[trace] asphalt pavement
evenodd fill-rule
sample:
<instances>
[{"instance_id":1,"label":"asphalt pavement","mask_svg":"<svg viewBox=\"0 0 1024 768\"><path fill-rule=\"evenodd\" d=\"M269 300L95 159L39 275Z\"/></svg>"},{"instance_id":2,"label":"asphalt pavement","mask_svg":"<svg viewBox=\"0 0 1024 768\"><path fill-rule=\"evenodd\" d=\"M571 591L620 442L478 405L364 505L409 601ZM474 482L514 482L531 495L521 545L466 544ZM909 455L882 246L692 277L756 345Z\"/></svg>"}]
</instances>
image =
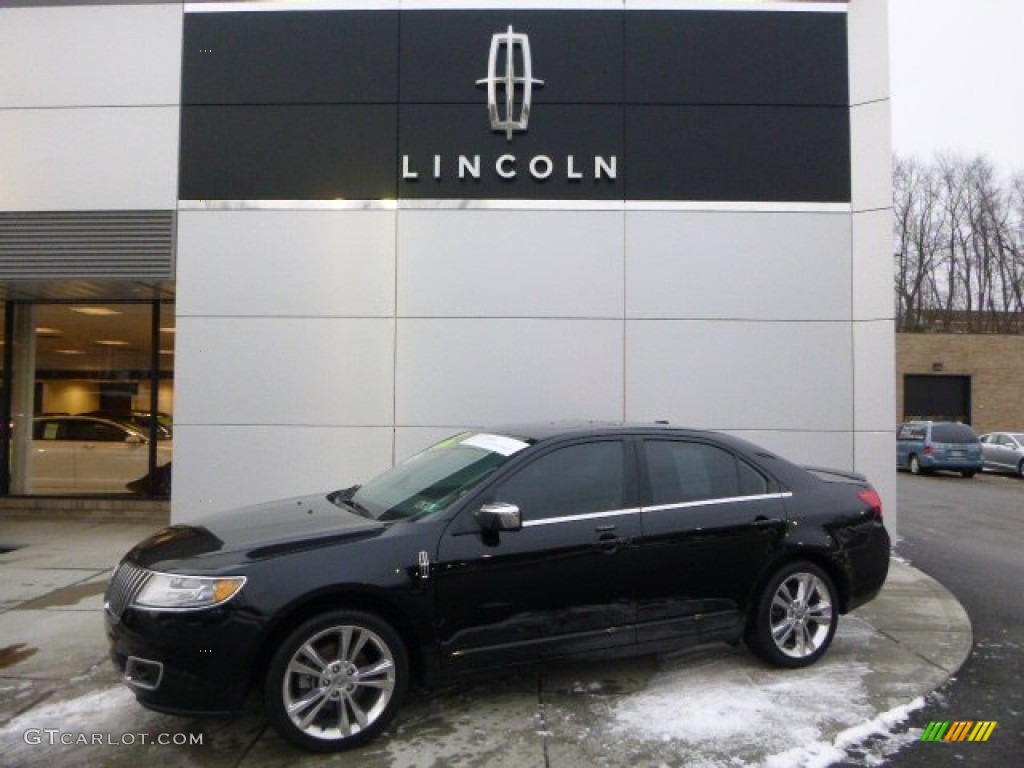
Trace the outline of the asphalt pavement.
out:
<instances>
[{"instance_id":1,"label":"asphalt pavement","mask_svg":"<svg viewBox=\"0 0 1024 768\"><path fill-rule=\"evenodd\" d=\"M927 698L927 706L914 712L906 726L923 728L930 722L984 721L997 723L987 743L958 742L937 744L918 742L901 750L889 763L892 768L919 768L951 764L961 768L1024 765L1024 601L1024 489L1024 479L986 474L970 479L938 474L930 477L899 476L899 490L901 538L895 550L922 571L940 576L966 608L972 621L973 653L956 675Z\"/></svg>"},{"instance_id":2,"label":"asphalt pavement","mask_svg":"<svg viewBox=\"0 0 1024 768\"><path fill-rule=\"evenodd\" d=\"M966 611L945 587L904 561L893 559L888 581L878 599L842 619L832 647L823 660L808 669L788 671L766 667L740 646L717 644L672 654L625 661L553 665L540 670L457 683L429 692L415 692L387 732L367 747L326 757L304 755L277 737L256 706L231 720L192 720L153 713L138 706L109 663L102 623L102 593L121 554L158 527L152 523L38 519L6 513L0 517L0 766L189 766L446 766L672 766L810 768L836 763L874 765L923 732L906 726L911 714L961 667L972 647L972 630Z\"/></svg>"}]
</instances>

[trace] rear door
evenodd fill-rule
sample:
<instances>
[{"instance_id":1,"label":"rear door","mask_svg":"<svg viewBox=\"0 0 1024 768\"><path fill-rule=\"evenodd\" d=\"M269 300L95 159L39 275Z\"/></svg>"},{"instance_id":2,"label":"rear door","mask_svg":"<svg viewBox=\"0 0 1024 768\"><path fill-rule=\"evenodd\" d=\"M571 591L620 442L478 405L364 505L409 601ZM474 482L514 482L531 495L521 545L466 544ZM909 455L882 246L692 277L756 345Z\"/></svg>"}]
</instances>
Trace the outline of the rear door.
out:
<instances>
[{"instance_id":1,"label":"rear door","mask_svg":"<svg viewBox=\"0 0 1024 768\"><path fill-rule=\"evenodd\" d=\"M700 441L658 438L643 440L641 481L643 537L639 554L644 565L638 600L638 642L658 641L676 635L704 636L741 629L753 585L780 545L786 526L785 493L765 474L723 447Z\"/></svg>"},{"instance_id":2,"label":"rear door","mask_svg":"<svg viewBox=\"0 0 1024 768\"><path fill-rule=\"evenodd\" d=\"M1002 470L1011 470L1016 469L1019 459L1017 451L1019 446L1006 434L996 434L991 436L990 444L992 453L992 460Z\"/></svg>"},{"instance_id":3,"label":"rear door","mask_svg":"<svg viewBox=\"0 0 1024 768\"><path fill-rule=\"evenodd\" d=\"M559 447L540 455L494 485L441 537L437 569L437 609L445 664L466 668L593 651L633 643L636 612L630 569L640 531L639 510L635 507L636 477L629 444L620 439L597 439ZM483 533L472 517L473 511L486 502L505 502L520 507L522 530Z\"/></svg>"}]
</instances>

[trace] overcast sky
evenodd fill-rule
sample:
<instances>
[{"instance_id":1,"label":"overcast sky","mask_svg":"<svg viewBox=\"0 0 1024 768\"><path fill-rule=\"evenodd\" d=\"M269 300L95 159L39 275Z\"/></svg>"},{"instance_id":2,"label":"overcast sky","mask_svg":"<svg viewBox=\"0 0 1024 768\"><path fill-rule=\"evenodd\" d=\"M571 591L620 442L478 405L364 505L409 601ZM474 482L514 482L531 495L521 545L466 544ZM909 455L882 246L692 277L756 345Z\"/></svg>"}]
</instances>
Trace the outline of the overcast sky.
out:
<instances>
[{"instance_id":1,"label":"overcast sky","mask_svg":"<svg viewBox=\"0 0 1024 768\"><path fill-rule=\"evenodd\" d=\"M890 0L890 61L894 149L900 154L917 154L926 160L936 152L951 150L969 156L986 154L998 170L1005 172L1024 171L1024 0Z\"/></svg>"}]
</instances>

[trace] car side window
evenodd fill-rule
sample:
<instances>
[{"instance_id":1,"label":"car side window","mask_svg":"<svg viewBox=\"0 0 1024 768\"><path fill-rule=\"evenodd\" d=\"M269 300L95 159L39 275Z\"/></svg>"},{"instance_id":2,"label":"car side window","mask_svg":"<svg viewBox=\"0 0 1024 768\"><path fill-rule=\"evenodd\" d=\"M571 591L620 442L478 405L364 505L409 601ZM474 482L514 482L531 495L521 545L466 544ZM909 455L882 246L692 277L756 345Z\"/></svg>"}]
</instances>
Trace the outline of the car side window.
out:
<instances>
[{"instance_id":1,"label":"car side window","mask_svg":"<svg viewBox=\"0 0 1024 768\"><path fill-rule=\"evenodd\" d=\"M623 508L625 487L623 442L617 440L584 443L560 448L542 456L499 484L495 490L495 501L514 504L519 507L524 521L565 517L614 510Z\"/></svg>"},{"instance_id":2,"label":"car side window","mask_svg":"<svg viewBox=\"0 0 1024 768\"><path fill-rule=\"evenodd\" d=\"M651 440L643 443L653 506L764 494L768 489L768 481L760 472L723 449L705 443L678 441Z\"/></svg>"},{"instance_id":3,"label":"car side window","mask_svg":"<svg viewBox=\"0 0 1024 768\"><path fill-rule=\"evenodd\" d=\"M897 436L897 440L918 441L922 441L926 439L926 430L924 426L906 424L900 426Z\"/></svg>"},{"instance_id":4,"label":"car side window","mask_svg":"<svg viewBox=\"0 0 1024 768\"><path fill-rule=\"evenodd\" d=\"M66 434L66 430L62 429L62 423L58 421L50 421L42 420L34 422L33 429L33 439L52 441L69 439Z\"/></svg>"},{"instance_id":5,"label":"car side window","mask_svg":"<svg viewBox=\"0 0 1024 768\"><path fill-rule=\"evenodd\" d=\"M125 432L113 426L101 422L83 421L75 423L75 439L94 442L124 442L126 438Z\"/></svg>"}]
</instances>

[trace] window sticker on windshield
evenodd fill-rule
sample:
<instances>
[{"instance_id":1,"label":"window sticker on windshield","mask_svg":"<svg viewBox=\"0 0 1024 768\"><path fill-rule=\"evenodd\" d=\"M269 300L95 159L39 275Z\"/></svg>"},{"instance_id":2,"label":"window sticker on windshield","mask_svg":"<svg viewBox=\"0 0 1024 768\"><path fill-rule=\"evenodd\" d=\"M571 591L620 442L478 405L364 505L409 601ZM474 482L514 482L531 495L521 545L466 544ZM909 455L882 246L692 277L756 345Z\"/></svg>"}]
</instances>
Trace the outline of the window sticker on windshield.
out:
<instances>
[{"instance_id":1,"label":"window sticker on windshield","mask_svg":"<svg viewBox=\"0 0 1024 768\"><path fill-rule=\"evenodd\" d=\"M478 433L464 440L461 445L467 445L505 456L510 456L528 447L528 443L516 439L498 435L483 433Z\"/></svg>"}]
</instances>

